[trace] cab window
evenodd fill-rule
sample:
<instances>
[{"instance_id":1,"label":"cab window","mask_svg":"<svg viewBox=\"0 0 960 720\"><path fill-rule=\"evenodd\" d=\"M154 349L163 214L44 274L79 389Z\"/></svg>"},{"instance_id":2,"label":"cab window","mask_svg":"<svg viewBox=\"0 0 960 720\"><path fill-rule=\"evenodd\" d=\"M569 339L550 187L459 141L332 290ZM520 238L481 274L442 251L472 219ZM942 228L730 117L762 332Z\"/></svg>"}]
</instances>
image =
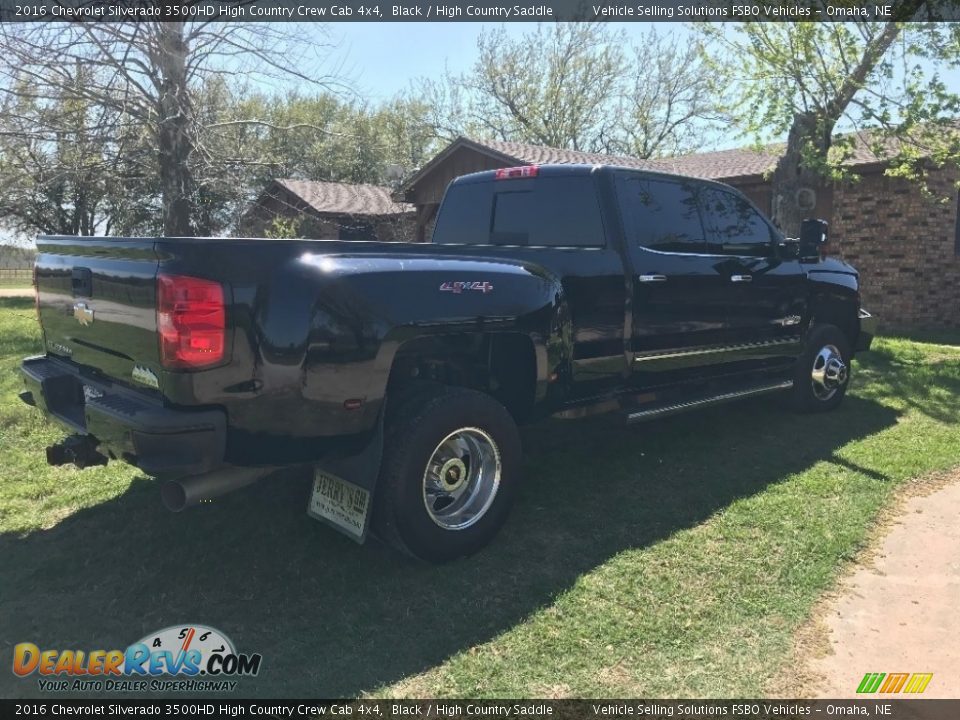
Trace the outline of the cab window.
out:
<instances>
[{"instance_id":1,"label":"cab window","mask_svg":"<svg viewBox=\"0 0 960 720\"><path fill-rule=\"evenodd\" d=\"M480 245L489 243L490 217L492 202L492 183L467 183L450 186L445 193L433 231L432 242L436 244L451 244Z\"/></svg>"},{"instance_id":2,"label":"cab window","mask_svg":"<svg viewBox=\"0 0 960 720\"><path fill-rule=\"evenodd\" d=\"M748 256L769 256L773 249L773 232L771 227L758 211L745 199L737 194L716 188L706 188L703 194L705 223L707 227L707 238L708 252L712 254Z\"/></svg>"},{"instance_id":3,"label":"cab window","mask_svg":"<svg viewBox=\"0 0 960 720\"><path fill-rule=\"evenodd\" d=\"M602 247L605 243L605 236L594 179L586 174L466 183L451 186L444 197L432 241L438 244L477 244L560 247Z\"/></svg>"},{"instance_id":4,"label":"cab window","mask_svg":"<svg viewBox=\"0 0 960 720\"><path fill-rule=\"evenodd\" d=\"M706 245L705 235L699 207L698 197L704 187L695 181L654 179L640 175L620 174L617 178L617 190L627 241L631 244L662 252L683 253L704 253Z\"/></svg>"}]
</instances>

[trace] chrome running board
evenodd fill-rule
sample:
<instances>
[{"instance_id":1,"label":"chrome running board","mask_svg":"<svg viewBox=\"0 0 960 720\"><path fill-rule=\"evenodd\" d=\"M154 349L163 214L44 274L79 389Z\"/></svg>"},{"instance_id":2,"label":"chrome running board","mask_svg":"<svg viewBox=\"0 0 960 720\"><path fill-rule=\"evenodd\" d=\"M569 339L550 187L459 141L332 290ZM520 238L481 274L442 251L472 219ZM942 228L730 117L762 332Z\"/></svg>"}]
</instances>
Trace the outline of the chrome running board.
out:
<instances>
[{"instance_id":1,"label":"chrome running board","mask_svg":"<svg viewBox=\"0 0 960 720\"><path fill-rule=\"evenodd\" d=\"M779 346L794 345L799 345L801 341L800 335L786 338L780 338L722 346L709 346L672 350L653 351L646 353L635 354L633 360L637 363L660 360L682 358L723 353L765 349Z\"/></svg>"},{"instance_id":2,"label":"chrome running board","mask_svg":"<svg viewBox=\"0 0 960 720\"><path fill-rule=\"evenodd\" d=\"M757 386L741 390L655 408L641 410L628 414L626 419L628 423L639 422L667 416L711 405L778 391L787 390L793 386L792 379L771 384Z\"/></svg>"}]
</instances>

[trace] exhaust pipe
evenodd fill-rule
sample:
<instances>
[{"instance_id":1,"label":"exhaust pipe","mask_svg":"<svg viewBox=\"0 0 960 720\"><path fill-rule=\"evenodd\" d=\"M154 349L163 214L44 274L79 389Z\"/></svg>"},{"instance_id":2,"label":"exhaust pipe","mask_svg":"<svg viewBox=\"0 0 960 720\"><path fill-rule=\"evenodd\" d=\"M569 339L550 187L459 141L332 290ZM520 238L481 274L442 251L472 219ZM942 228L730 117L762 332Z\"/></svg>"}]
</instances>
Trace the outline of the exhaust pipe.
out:
<instances>
[{"instance_id":1,"label":"exhaust pipe","mask_svg":"<svg viewBox=\"0 0 960 720\"><path fill-rule=\"evenodd\" d=\"M161 500L167 509L174 512L179 512L187 508L223 495L251 484L273 472L277 468L252 468L228 467L206 474L165 481L161 486Z\"/></svg>"}]
</instances>

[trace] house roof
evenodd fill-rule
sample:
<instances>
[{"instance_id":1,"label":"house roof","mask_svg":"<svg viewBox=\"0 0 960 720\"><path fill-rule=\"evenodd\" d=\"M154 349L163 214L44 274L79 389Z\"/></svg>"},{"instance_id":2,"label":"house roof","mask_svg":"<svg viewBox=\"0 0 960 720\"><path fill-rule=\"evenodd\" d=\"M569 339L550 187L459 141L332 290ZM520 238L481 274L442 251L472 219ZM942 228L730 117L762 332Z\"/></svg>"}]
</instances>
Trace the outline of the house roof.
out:
<instances>
[{"instance_id":1,"label":"house roof","mask_svg":"<svg viewBox=\"0 0 960 720\"><path fill-rule=\"evenodd\" d=\"M296 196L318 213L327 214L373 216L391 216L414 212L414 206L404 202L395 202L391 197L391 188L367 184L356 184L286 179L278 179L273 182Z\"/></svg>"},{"instance_id":2,"label":"house roof","mask_svg":"<svg viewBox=\"0 0 960 720\"><path fill-rule=\"evenodd\" d=\"M619 164L634 167L647 167L647 161L625 156L616 156L576 151L531 144L491 140L482 141L460 136L455 139L415 173L394 193L393 198L401 198L443 161L458 149L467 148L510 164Z\"/></svg>"},{"instance_id":3,"label":"house roof","mask_svg":"<svg viewBox=\"0 0 960 720\"><path fill-rule=\"evenodd\" d=\"M692 154L670 158L658 158L650 161L651 168L659 171L717 180L723 180L759 176L773 170L784 149L784 144L770 144L758 150L751 148L743 148ZM858 131L853 136L854 141L849 156L843 164L848 167L862 167L884 162L884 158L877 155L871 148L871 139L867 131ZM890 157L899 151L898 143L894 140L885 140L885 151Z\"/></svg>"},{"instance_id":4,"label":"house roof","mask_svg":"<svg viewBox=\"0 0 960 720\"><path fill-rule=\"evenodd\" d=\"M471 141L477 144L492 150L512 160L532 164L614 164L629 167L648 168L650 161L628 156L621 156L562 149L539 145L504 141L489 140L487 141Z\"/></svg>"},{"instance_id":5,"label":"house roof","mask_svg":"<svg viewBox=\"0 0 960 720\"><path fill-rule=\"evenodd\" d=\"M605 164L657 171L716 180L725 180L761 176L774 168L782 149L782 145L770 145L759 151L752 148L741 148L683 155L669 158L642 159L635 157L590 153L531 144L493 140L476 140L462 136L457 138L404 184L395 197L400 197L458 148L466 147L510 163L525 164ZM865 133L858 133L851 157L846 164L852 166L870 165L882 161L871 151Z\"/></svg>"},{"instance_id":6,"label":"house roof","mask_svg":"<svg viewBox=\"0 0 960 720\"><path fill-rule=\"evenodd\" d=\"M776 153L768 150L758 151L751 149L740 148L651 160L649 169L707 179L720 180L762 175L775 167L778 157Z\"/></svg>"},{"instance_id":7,"label":"house roof","mask_svg":"<svg viewBox=\"0 0 960 720\"><path fill-rule=\"evenodd\" d=\"M644 159L632 157L580 152L527 144L485 140L482 144L521 162L533 164L562 163L607 164L666 172L710 179L720 179L760 175L774 167L778 156L773 152L760 152L750 149L736 149L693 154L668 158Z\"/></svg>"}]
</instances>

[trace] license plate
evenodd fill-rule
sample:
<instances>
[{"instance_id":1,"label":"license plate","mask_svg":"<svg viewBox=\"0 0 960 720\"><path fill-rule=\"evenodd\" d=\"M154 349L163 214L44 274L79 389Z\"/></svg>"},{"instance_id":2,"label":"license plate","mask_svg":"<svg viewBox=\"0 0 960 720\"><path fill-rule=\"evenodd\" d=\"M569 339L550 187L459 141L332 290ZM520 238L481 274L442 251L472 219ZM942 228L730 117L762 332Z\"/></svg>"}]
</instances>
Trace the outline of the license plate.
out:
<instances>
[{"instance_id":1,"label":"license plate","mask_svg":"<svg viewBox=\"0 0 960 720\"><path fill-rule=\"evenodd\" d=\"M370 493L366 490L346 481L315 469L313 489L308 508L308 515L329 523L359 542L364 540L366 532L370 501Z\"/></svg>"}]
</instances>

